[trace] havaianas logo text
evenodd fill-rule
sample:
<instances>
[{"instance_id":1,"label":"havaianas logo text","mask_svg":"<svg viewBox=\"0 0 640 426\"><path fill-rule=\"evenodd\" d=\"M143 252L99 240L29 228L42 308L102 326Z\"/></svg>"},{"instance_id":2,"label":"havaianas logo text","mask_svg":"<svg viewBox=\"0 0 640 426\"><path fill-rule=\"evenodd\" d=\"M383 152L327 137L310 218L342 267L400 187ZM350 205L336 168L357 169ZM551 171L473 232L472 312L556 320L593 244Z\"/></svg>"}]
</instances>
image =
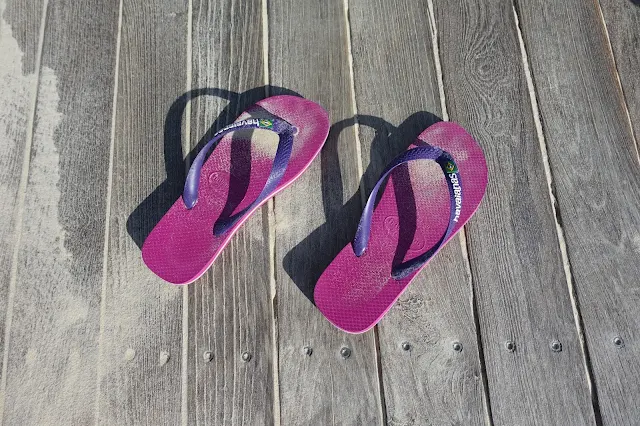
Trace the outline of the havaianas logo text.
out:
<instances>
[{"instance_id":1,"label":"havaianas logo text","mask_svg":"<svg viewBox=\"0 0 640 426\"><path fill-rule=\"evenodd\" d=\"M462 191L459 179L457 174L458 170L454 162L448 162L445 166L445 170L449 173L448 176L453 188L455 207L455 215L453 221L458 222L461 213L462 197Z\"/></svg>"},{"instance_id":2,"label":"havaianas logo text","mask_svg":"<svg viewBox=\"0 0 640 426\"><path fill-rule=\"evenodd\" d=\"M259 120L255 119L251 119L247 120L243 120L237 121L219 130L214 136L215 137L232 129L240 127L251 126L259 126Z\"/></svg>"},{"instance_id":3,"label":"havaianas logo text","mask_svg":"<svg viewBox=\"0 0 640 426\"><path fill-rule=\"evenodd\" d=\"M249 119L247 120L241 120L233 123L223 128L215 133L214 137L226 132L232 129L240 127L251 126L255 126L260 128L271 129L273 128L274 122L273 120L265 119Z\"/></svg>"}]
</instances>

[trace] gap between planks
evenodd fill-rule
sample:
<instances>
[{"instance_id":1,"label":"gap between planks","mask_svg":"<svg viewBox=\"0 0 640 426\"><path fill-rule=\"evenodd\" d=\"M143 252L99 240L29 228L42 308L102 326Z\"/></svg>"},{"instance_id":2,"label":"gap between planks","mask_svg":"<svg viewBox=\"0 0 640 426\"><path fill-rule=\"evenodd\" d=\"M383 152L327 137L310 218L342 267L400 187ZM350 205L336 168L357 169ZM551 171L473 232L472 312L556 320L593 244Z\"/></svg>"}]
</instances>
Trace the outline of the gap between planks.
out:
<instances>
[{"instance_id":1,"label":"gap between planks","mask_svg":"<svg viewBox=\"0 0 640 426\"><path fill-rule=\"evenodd\" d=\"M601 425L602 421L599 411L598 395L593 376L589 353L584 332L584 327L580 311L578 298L575 287L563 229L559 220L560 213L554 189L553 177L548 156L547 146L542 125L533 76L530 69L528 55L522 34L516 0L512 0L512 8L525 76L531 104L533 118L542 158L553 215L556 226L556 231L567 285L569 292L575 324L583 357L583 363L591 396L592 407L597 425ZM627 110L627 118L630 119Z\"/></svg>"},{"instance_id":2,"label":"gap between planks","mask_svg":"<svg viewBox=\"0 0 640 426\"><path fill-rule=\"evenodd\" d=\"M279 366L279 358L277 313L276 266L275 202L274 198L270 198L267 203L267 224L268 234L270 295L272 343L272 357L273 411L273 417L274 425L280 426L281 422L280 403ZM263 57L263 76L265 88L265 97L271 96L269 85L270 84L269 71L269 39L268 10L268 0L261 0L262 41Z\"/></svg>"},{"instance_id":3,"label":"gap between planks","mask_svg":"<svg viewBox=\"0 0 640 426\"><path fill-rule=\"evenodd\" d=\"M610 38L609 33L599 0L593 0L597 10L603 26L605 36L613 65L614 74L621 95L623 108L625 112L631 133L639 163L640 163L640 154L634 128L631 119L628 106L627 99L622 86L617 64Z\"/></svg>"},{"instance_id":4,"label":"gap between planks","mask_svg":"<svg viewBox=\"0 0 640 426\"><path fill-rule=\"evenodd\" d=\"M359 128L357 103L355 89L355 76L353 62L352 45L351 26L349 12L349 0L343 0L343 12L347 45L347 58L349 74L349 87L351 106L351 113L354 118L354 136L356 156L357 170L360 180L359 187L361 207L365 205L366 199L363 180L361 179L364 174L364 170L362 158L362 147ZM374 348L376 359L376 364L380 401L380 408L379 412L381 421L384 426L388 423L388 417L384 390L379 329L377 324L373 329L374 335Z\"/></svg>"},{"instance_id":5,"label":"gap between planks","mask_svg":"<svg viewBox=\"0 0 640 426\"><path fill-rule=\"evenodd\" d=\"M41 74L44 40L49 0L44 0L38 38L38 43L35 67L36 76L31 95L31 108L27 119L25 145L23 153L23 161L18 191L17 207L14 230L14 246L12 256L7 302L7 308L4 333L4 347L3 360L0 384L0 424L3 423L4 412L9 350L12 319L17 280L18 258L21 239L23 215L30 164L38 96Z\"/></svg>"},{"instance_id":6,"label":"gap between planks","mask_svg":"<svg viewBox=\"0 0 640 426\"><path fill-rule=\"evenodd\" d=\"M442 69L439 54L438 32L437 29L433 0L427 0L427 4L429 13L429 20L431 27L431 31L432 49L439 93L440 98L442 119L445 121L449 121L448 108L447 110L443 78ZM468 259L466 256L467 252L466 247L463 252L468 267L469 265Z\"/></svg>"},{"instance_id":7,"label":"gap between planks","mask_svg":"<svg viewBox=\"0 0 640 426\"><path fill-rule=\"evenodd\" d=\"M96 368L95 415L95 424L99 424L99 412L100 402L99 400L102 371L101 367L102 363L102 359L104 324L106 313L106 295L108 260L110 225L111 200L113 176L113 168L115 144L117 101L119 81L120 57L122 28L123 0L119 0L118 25L116 40L116 54L114 68L114 87L112 103L111 132L110 138L109 161L107 179L106 204L105 213L105 228L103 248L103 261L99 327L98 348L98 362Z\"/></svg>"},{"instance_id":8,"label":"gap between planks","mask_svg":"<svg viewBox=\"0 0 640 426\"><path fill-rule=\"evenodd\" d=\"M352 48L351 29L349 13L349 7L348 0L343 0L343 8L345 28L347 43L347 53L349 76L350 99L352 108L351 112L354 118L355 146L357 161L357 171L360 177L364 176L364 172L362 158L361 142L359 134L358 112L355 91L355 82L353 62ZM364 206L366 200L363 183L361 180L359 187L361 201L361 205Z\"/></svg>"},{"instance_id":9,"label":"gap between planks","mask_svg":"<svg viewBox=\"0 0 640 426\"><path fill-rule=\"evenodd\" d=\"M188 354L189 314L189 303L188 286L183 286L182 291L182 354L181 377L181 420L182 426L188 426ZM193 64L192 62L193 48L193 0L188 0L187 23L186 60L186 84L185 93L191 92ZM182 147L183 159L189 154L189 146L191 139L191 102L188 98L185 108L186 121L185 119L185 136L183 139ZM185 163L185 168L189 167Z\"/></svg>"},{"instance_id":10,"label":"gap between planks","mask_svg":"<svg viewBox=\"0 0 640 426\"><path fill-rule=\"evenodd\" d=\"M470 263L465 227L461 227L458 236L465 268L468 278L468 287L470 291L471 299L470 300L478 350L478 354L483 391L483 395L482 399L486 424L492 426L493 422L491 411L490 398L486 368L478 310L473 282L473 278ZM449 122L449 117L444 86L442 68L439 53L439 37L436 22L435 9L433 4L433 0L427 0L427 4L429 15L429 19L431 30L432 50L440 100L442 119Z\"/></svg>"}]
</instances>

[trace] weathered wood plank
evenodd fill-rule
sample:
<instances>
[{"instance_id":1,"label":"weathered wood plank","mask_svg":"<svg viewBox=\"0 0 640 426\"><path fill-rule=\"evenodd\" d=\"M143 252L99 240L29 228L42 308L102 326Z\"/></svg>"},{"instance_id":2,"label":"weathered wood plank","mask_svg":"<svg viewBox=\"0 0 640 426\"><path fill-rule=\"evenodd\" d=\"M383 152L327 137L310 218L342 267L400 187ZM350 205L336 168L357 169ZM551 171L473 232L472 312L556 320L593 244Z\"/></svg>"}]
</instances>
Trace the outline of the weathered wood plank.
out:
<instances>
[{"instance_id":1,"label":"weathered wood plank","mask_svg":"<svg viewBox=\"0 0 640 426\"><path fill-rule=\"evenodd\" d=\"M93 0L79 4L66 1L52 2L48 5L28 179L24 204L24 217L18 257L15 297L8 359L3 423L8 424L87 424L93 420L96 377L106 204L118 13L112 2Z\"/></svg>"},{"instance_id":2,"label":"weathered wood plank","mask_svg":"<svg viewBox=\"0 0 640 426\"><path fill-rule=\"evenodd\" d=\"M188 372L189 394L189 424L257 425L274 423L274 417L273 356L273 316L270 292L270 258L267 207L265 206L244 223L206 275L189 287L189 357ZM193 114L191 130L193 152L210 138L212 132L233 121L243 111L258 100L265 97L262 45L261 1L257 0L247 1L229 0L217 2L195 2L193 13L193 86L202 89L193 101Z\"/></svg>"},{"instance_id":3,"label":"weathered wood plank","mask_svg":"<svg viewBox=\"0 0 640 426\"><path fill-rule=\"evenodd\" d=\"M439 37L444 87L451 118L466 127L481 143L488 161L489 183L485 199L477 214L467 227L467 237L485 359L492 417L495 424L593 424L594 416L579 338L574 319L541 152L536 130L512 5L504 1L438 1L434 2ZM562 345L559 353L549 348L555 339ZM507 341L512 341L516 350L508 351Z\"/></svg>"},{"instance_id":4,"label":"weathered wood plank","mask_svg":"<svg viewBox=\"0 0 640 426\"><path fill-rule=\"evenodd\" d=\"M640 36L638 32L640 25L640 2L636 0L626 0L622 1L610 0L599 0L599 2L608 32L609 39L615 58L615 63L619 76L632 125L637 135L640 130L640 51L638 47L640 43Z\"/></svg>"},{"instance_id":5,"label":"weathered wood plank","mask_svg":"<svg viewBox=\"0 0 640 426\"><path fill-rule=\"evenodd\" d=\"M614 65L599 11L595 2L584 2L579 0L553 1L526 0L517 2L525 45L528 51L542 119L572 273L585 332L603 424L635 424L640 416L638 397L640 393L640 317L637 313L640 305L640 168L635 143L626 114L623 97L616 79ZM613 343L616 337L621 338L619 346Z\"/></svg>"},{"instance_id":6,"label":"weathered wood plank","mask_svg":"<svg viewBox=\"0 0 640 426\"><path fill-rule=\"evenodd\" d=\"M383 383L388 423L393 425L418 424L484 424L483 386L472 305L472 292L468 270L459 239L454 239L415 280L378 326ZM422 130L437 120L442 113L434 60L427 1L419 3L407 0L369 2L356 0L350 2L350 12L356 101L359 117L363 164L366 169L363 181L367 195L388 162L407 147ZM463 350L460 354L452 349L452 342L461 342ZM390 28L394 28L393 37L378 37Z\"/></svg>"},{"instance_id":7,"label":"weathered wood plank","mask_svg":"<svg viewBox=\"0 0 640 426\"><path fill-rule=\"evenodd\" d=\"M19 221L19 198L23 163L29 160L29 154L24 154L29 144L30 121L33 117L33 106L36 94L37 78L35 73L42 13L42 0L26 1L2 1L0 3L0 55L3 59L0 63L0 92L3 98L0 107L0 199L7 200L0 207L0 215L3 219L0 223L0 352L4 353L5 327L10 280L16 241L15 227Z\"/></svg>"},{"instance_id":8,"label":"weathered wood plank","mask_svg":"<svg viewBox=\"0 0 640 426\"><path fill-rule=\"evenodd\" d=\"M289 88L327 108L334 125L321 155L294 185L275 198L275 241L280 400L282 424L375 424L381 422L382 416L373 332L360 335L349 335L339 331L326 321L308 298L313 294L313 287L324 268L354 234L361 205L358 189L358 153L352 119L353 108L350 98L350 71L348 62L346 20L343 2L336 0L321 2L312 1L274 0L268 3L270 80L272 84Z\"/></svg>"},{"instance_id":9,"label":"weathered wood plank","mask_svg":"<svg viewBox=\"0 0 640 426\"><path fill-rule=\"evenodd\" d=\"M187 57L188 0L157 0L146 2L124 0L123 4L113 156L111 203L109 222L107 274L104 291L97 422L101 424L179 424L181 420L181 392L183 335L182 328L183 290L162 281L145 267L138 247L154 224L155 218L162 215L179 195L175 190L182 183L171 181L161 184L166 177L185 176L180 139L176 140L171 136L180 135L180 122L166 119L171 105L185 90L187 78Z\"/></svg>"}]
</instances>

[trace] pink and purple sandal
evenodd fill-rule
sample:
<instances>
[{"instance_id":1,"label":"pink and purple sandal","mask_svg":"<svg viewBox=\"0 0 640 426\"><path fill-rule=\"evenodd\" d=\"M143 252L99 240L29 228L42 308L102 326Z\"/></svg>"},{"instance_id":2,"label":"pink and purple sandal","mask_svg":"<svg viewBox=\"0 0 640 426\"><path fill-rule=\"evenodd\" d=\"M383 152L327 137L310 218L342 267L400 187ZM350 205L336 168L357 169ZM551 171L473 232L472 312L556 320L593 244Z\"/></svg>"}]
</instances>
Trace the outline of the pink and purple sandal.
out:
<instances>
[{"instance_id":1,"label":"pink and purple sandal","mask_svg":"<svg viewBox=\"0 0 640 426\"><path fill-rule=\"evenodd\" d=\"M486 160L479 145L462 127L450 122L439 122L426 129L411 146L388 165L373 188L363 211L354 240L343 249L321 275L314 290L314 302L325 317L338 328L351 333L363 333L378 323L404 291L415 276L443 246L458 232L477 210L486 190L487 180ZM374 209L374 204L379 190L388 176L388 184Z\"/></svg>"},{"instance_id":2,"label":"pink and purple sandal","mask_svg":"<svg viewBox=\"0 0 640 426\"><path fill-rule=\"evenodd\" d=\"M271 97L258 102L242 114L237 121L217 132L195 158L187 176L183 193L158 223L146 239L142 248L142 257L147 266L162 279L174 284L189 284L204 274L229 241L235 232L262 204L296 180L307 168L320 151L328 135L330 125L326 111L318 104L300 97L284 95Z\"/></svg>"}]
</instances>

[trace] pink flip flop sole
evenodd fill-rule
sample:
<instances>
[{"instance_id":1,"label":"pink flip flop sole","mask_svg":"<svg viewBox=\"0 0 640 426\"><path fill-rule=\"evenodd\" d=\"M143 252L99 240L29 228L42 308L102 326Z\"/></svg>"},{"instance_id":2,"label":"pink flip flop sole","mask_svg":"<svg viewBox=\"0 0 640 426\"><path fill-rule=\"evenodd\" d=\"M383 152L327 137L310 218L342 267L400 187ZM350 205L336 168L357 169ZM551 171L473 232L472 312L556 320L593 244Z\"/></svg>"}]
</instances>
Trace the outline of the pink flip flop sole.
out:
<instances>
[{"instance_id":1,"label":"pink flip flop sole","mask_svg":"<svg viewBox=\"0 0 640 426\"><path fill-rule=\"evenodd\" d=\"M142 256L145 263L157 276L173 284L188 284L196 280L208 269L236 231L266 199L249 211L227 232L219 236L214 235L213 226L221 216L230 216L250 206L259 196L269 177L279 139L277 134L263 129L248 130L243 129L225 135L203 165L200 180L197 204L190 209L186 207L182 197L178 199L150 233L142 246ZM272 118L284 120L297 128L288 165L272 196L287 187L303 173L320 151L328 135L330 125L327 112L318 104L300 97L283 95L271 97L258 102L242 114L237 121L255 118Z\"/></svg>"},{"instance_id":2,"label":"pink flip flop sole","mask_svg":"<svg viewBox=\"0 0 640 426\"><path fill-rule=\"evenodd\" d=\"M413 161L392 171L386 187L372 215L370 237L366 251L360 258L355 255L352 245L348 243L318 279L314 292L315 304L327 319L337 327L349 333L362 333L373 327L395 303L421 268L401 279L397 280L391 277L392 265L409 260L435 246L444 234L449 224L450 194L443 172L434 161ZM476 211L484 195L487 184L487 170L486 161L480 146L463 128L452 122L440 122L429 127L417 138L432 146L440 148L451 155L457 165L463 188L463 202L459 218L448 238L441 247L457 233Z\"/></svg>"}]
</instances>

